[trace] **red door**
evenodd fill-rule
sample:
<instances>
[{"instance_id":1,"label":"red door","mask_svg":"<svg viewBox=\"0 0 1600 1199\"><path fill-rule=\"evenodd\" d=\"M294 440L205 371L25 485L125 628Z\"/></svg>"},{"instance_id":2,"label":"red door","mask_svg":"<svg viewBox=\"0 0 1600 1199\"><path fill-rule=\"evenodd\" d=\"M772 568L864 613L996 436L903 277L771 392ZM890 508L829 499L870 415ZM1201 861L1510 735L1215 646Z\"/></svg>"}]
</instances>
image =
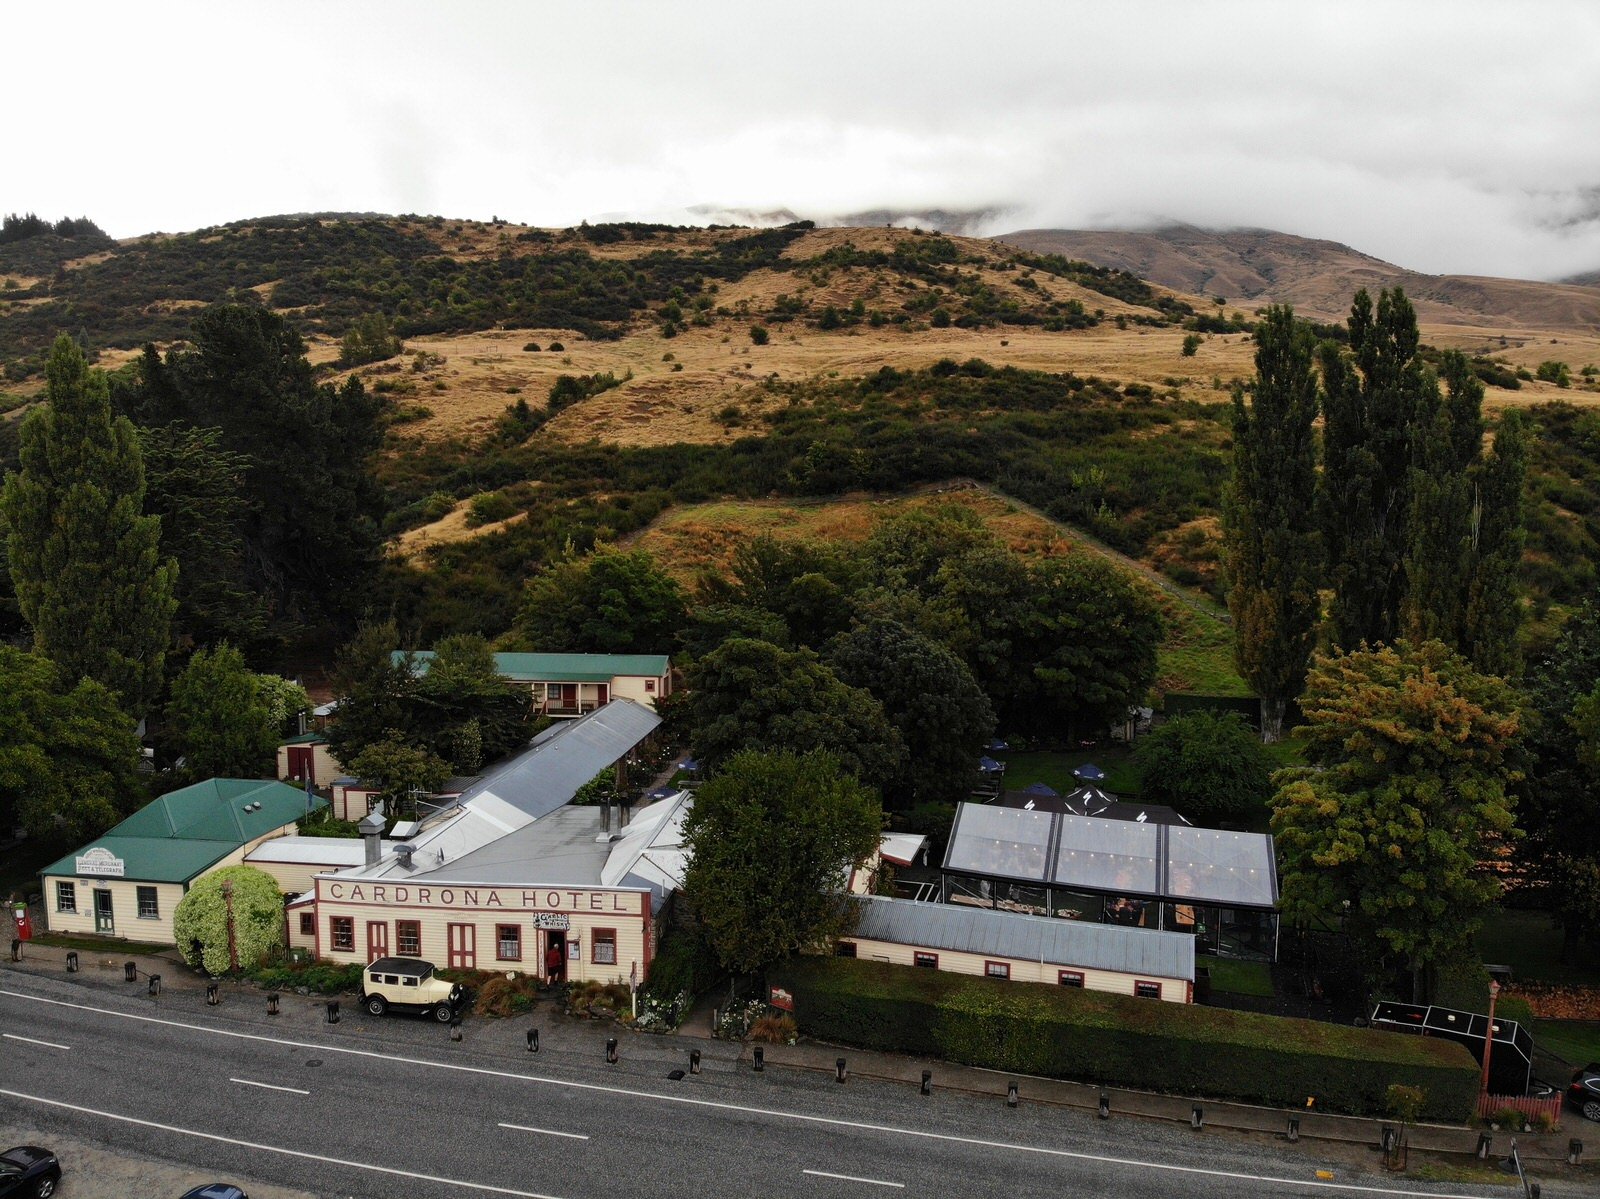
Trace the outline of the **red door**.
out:
<instances>
[{"instance_id":1,"label":"red door","mask_svg":"<svg viewBox=\"0 0 1600 1199\"><path fill-rule=\"evenodd\" d=\"M315 753L313 747L301 746L290 746L287 754L289 778L302 782L309 780L315 785Z\"/></svg>"},{"instance_id":2,"label":"red door","mask_svg":"<svg viewBox=\"0 0 1600 1199\"><path fill-rule=\"evenodd\" d=\"M367 921L367 963L388 955L388 923L384 921Z\"/></svg>"},{"instance_id":3,"label":"red door","mask_svg":"<svg viewBox=\"0 0 1600 1199\"><path fill-rule=\"evenodd\" d=\"M447 925L447 967L453 969L475 969L475 924L451 923Z\"/></svg>"}]
</instances>

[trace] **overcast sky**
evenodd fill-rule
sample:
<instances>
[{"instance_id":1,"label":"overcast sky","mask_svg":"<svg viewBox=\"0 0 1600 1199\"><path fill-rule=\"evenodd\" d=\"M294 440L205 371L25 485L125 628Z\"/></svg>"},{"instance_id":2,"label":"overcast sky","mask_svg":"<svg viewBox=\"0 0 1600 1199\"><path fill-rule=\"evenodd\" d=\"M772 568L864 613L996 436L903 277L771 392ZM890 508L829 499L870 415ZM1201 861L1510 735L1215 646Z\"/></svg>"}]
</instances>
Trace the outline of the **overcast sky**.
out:
<instances>
[{"instance_id":1,"label":"overcast sky","mask_svg":"<svg viewBox=\"0 0 1600 1199\"><path fill-rule=\"evenodd\" d=\"M1032 227L1135 227L1177 220L1214 227L1257 226L1335 240L1416 270L1551 278L1600 267L1600 4L1596 0L1276 3L806 0L802 3L575 0L571 3L243 0L93 4L15 0L4 12L6 110L0 210L90 216L117 237L300 211L418 212L559 226L607 216L691 221L690 213L787 210L818 219L868 209L998 209L982 232Z\"/></svg>"}]
</instances>

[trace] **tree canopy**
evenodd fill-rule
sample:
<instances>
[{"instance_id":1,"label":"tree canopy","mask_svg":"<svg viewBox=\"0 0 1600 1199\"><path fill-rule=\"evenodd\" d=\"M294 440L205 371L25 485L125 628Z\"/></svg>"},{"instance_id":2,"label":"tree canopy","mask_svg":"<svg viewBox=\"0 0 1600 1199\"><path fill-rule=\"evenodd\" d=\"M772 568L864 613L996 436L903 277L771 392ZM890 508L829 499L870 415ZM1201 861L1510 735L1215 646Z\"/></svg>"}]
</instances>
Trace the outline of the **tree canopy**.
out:
<instances>
[{"instance_id":1,"label":"tree canopy","mask_svg":"<svg viewBox=\"0 0 1600 1199\"><path fill-rule=\"evenodd\" d=\"M877 845L883 817L875 795L848 775L837 759L824 752L807 753L743 751L730 757L715 776L700 787L685 825L685 840L691 853L683 888L707 941L724 969L744 973L762 968L802 948L817 945L849 929L851 911L841 892L852 870L863 865Z\"/></svg>"},{"instance_id":2,"label":"tree canopy","mask_svg":"<svg viewBox=\"0 0 1600 1199\"><path fill-rule=\"evenodd\" d=\"M270 771L283 719L275 719L273 701L278 698L245 664L243 655L225 642L212 649L198 651L174 682L166 713L177 750L185 757L185 771L195 778L224 777L258 777Z\"/></svg>"},{"instance_id":3,"label":"tree canopy","mask_svg":"<svg viewBox=\"0 0 1600 1199\"><path fill-rule=\"evenodd\" d=\"M1414 995L1424 994L1429 971L1460 958L1501 886L1482 864L1514 836L1511 789L1518 779L1519 714L1514 693L1501 678L1481 674L1440 642L1394 645L1315 659L1303 701L1308 766L1280 772L1272 825L1283 866L1281 910L1293 920L1328 919L1348 903L1349 926L1360 938L1409 967Z\"/></svg>"},{"instance_id":4,"label":"tree canopy","mask_svg":"<svg viewBox=\"0 0 1600 1199\"><path fill-rule=\"evenodd\" d=\"M7 554L21 613L33 631L35 648L57 663L66 679L92 678L110 688L133 716L143 716L160 693L174 607L175 565L161 556L159 519L141 514L145 488L143 461L134 428L126 418L113 419L104 374L90 369L76 343L63 335L53 346L47 369L47 404L34 409L23 423L20 446L21 469L7 476L0 498L0 511L8 531Z\"/></svg>"},{"instance_id":5,"label":"tree canopy","mask_svg":"<svg viewBox=\"0 0 1600 1199\"><path fill-rule=\"evenodd\" d=\"M208 872L195 881L179 902L173 914L174 940L187 963L216 977L235 969L250 970L283 948L285 937L283 898L276 881L262 870L239 864ZM230 910L232 930L232 957L230 953Z\"/></svg>"},{"instance_id":6,"label":"tree canopy","mask_svg":"<svg viewBox=\"0 0 1600 1199\"><path fill-rule=\"evenodd\" d=\"M1239 714L1198 711L1167 720L1137 742L1133 759L1140 776L1140 799L1171 806L1197 825L1235 824L1262 810L1274 791L1271 776L1273 765L1256 734Z\"/></svg>"},{"instance_id":7,"label":"tree canopy","mask_svg":"<svg viewBox=\"0 0 1600 1199\"><path fill-rule=\"evenodd\" d=\"M644 551L623 551L603 546L584 556L570 554L551 565L528 584L519 621L520 631L533 646L542 651L589 653L667 653L687 621L686 601L677 583Z\"/></svg>"}]
</instances>

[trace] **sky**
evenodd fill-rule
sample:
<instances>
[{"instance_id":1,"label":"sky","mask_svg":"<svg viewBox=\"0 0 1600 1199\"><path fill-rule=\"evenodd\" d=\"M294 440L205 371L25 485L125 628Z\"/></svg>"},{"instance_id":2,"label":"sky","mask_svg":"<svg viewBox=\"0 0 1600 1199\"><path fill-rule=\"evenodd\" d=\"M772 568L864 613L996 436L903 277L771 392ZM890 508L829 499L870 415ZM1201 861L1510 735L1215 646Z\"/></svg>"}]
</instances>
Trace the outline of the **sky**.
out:
<instances>
[{"instance_id":1,"label":"sky","mask_svg":"<svg viewBox=\"0 0 1600 1199\"><path fill-rule=\"evenodd\" d=\"M0 211L91 217L115 237L183 231L271 214L316 211L417 213L557 226L605 218L697 223L786 210L821 222L866 210L983 212L976 233L1028 228L1260 227L1337 241L1414 270L1546 279L1600 268L1600 4L1593 0L1306 2L999 0L807 0L803 3L643 0L443 0L84 3L13 0L4 17L7 104Z\"/></svg>"}]
</instances>

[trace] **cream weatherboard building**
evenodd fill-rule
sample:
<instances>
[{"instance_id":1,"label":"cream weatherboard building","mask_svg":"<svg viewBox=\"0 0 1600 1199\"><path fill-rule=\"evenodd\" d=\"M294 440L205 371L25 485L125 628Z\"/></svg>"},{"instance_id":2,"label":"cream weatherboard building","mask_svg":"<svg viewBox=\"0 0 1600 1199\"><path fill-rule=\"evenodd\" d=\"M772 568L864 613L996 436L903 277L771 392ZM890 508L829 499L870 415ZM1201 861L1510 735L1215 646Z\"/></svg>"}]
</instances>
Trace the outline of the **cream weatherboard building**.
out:
<instances>
[{"instance_id":1,"label":"cream weatherboard building","mask_svg":"<svg viewBox=\"0 0 1600 1199\"><path fill-rule=\"evenodd\" d=\"M494 654L496 670L512 685L528 689L536 712L555 718L577 717L596 710L617 699L627 699L648 707L672 690L672 670L668 654L607 654L502 652ZM430 651L394 651L395 663L408 662L416 673L425 673L435 655Z\"/></svg>"},{"instance_id":2,"label":"cream weatherboard building","mask_svg":"<svg viewBox=\"0 0 1600 1199\"><path fill-rule=\"evenodd\" d=\"M48 931L60 933L88 933L154 943L173 943L172 913L194 880L210 870L243 862L250 851L272 839L294 831L297 819L309 811L307 793L279 782L243 779L212 779L159 797L100 837L40 871Z\"/></svg>"}]
</instances>

